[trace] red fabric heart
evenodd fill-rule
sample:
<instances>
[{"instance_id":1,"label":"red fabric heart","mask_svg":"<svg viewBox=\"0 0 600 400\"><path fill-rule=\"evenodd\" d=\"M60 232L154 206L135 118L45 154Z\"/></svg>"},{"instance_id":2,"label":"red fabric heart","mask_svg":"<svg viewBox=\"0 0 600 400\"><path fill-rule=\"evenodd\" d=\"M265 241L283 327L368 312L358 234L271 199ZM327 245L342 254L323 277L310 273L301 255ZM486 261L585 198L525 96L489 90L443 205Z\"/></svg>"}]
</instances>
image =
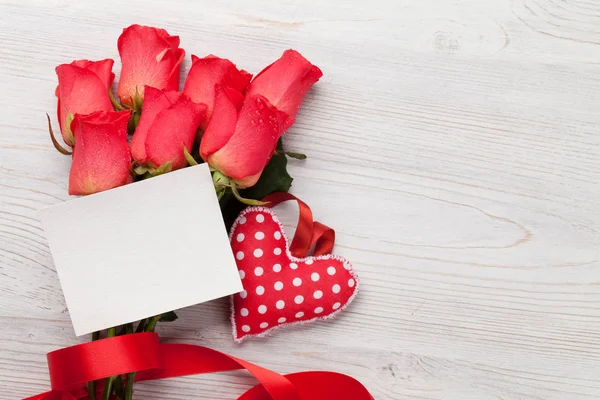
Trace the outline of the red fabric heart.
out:
<instances>
[{"instance_id":1,"label":"red fabric heart","mask_svg":"<svg viewBox=\"0 0 600 400\"><path fill-rule=\"evenodd\" d=\"M241 212L231 229L230 240L244 288L243 292L233 295L231 316L234 340L239 343L248 337L265 335L277 328L311 322L318 319L326 320L333 317L349 305L358 292L358 279L349 262L341 257L333 255L324 255L315 257L297 258L290 253L288 239L278 218L271 209L263 207L251 207Z\"/></svg>"}]
</instances>

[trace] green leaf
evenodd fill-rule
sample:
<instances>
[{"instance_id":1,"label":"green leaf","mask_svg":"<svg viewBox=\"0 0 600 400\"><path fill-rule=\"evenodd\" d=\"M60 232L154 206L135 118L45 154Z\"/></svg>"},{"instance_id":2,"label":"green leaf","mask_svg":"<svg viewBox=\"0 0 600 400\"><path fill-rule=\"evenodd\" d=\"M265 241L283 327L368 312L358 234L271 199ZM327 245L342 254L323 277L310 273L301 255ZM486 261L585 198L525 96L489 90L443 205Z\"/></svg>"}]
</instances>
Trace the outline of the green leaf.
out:
<instances>
[{"instance_id":1,"label":"green leaf","mask_svg":"<svg viewBox=\"0 0 600 400\"><path fill-rule=\"evenodd\" d=\"M136 175L143 175L149 171L149 168L146 166L137 165L139 166L135 166L133 170Z\"/></svg>"},{"instance_id":2,"label":"green leaf","mask_svg":"<svg viewBox=\"0 0 600 400\"><path fill-rule=\"evenodd\" d=\"M263 171L259 180L253 187L241 191L241 195L246 198L255 199L260 200L270 194L276 192L286 192L290 190L293 178L287 173L287 158L282 155L283 151L278 152L281 155L274 155L269 162Z\"/></svg>"},{"instance_id":3,"label":"green leaf","mask_svg":"<svg viewBox=\"0 0 600 400\"><path fill-rule=\"evenodd\" d=\"M161 314L160 319L159 317L159 322L172 322L178 319L178 315L175 312L171 311L166 313Z\"/></svg>"},{"instance_id":4,"label":"green leaf","mask_svg":"<svg viewBox=\"0 0 600 400\"><path fill-rule=\"evenodd\" d=\"M288 152L283 153L288 157L300 160L304 160L308 157L304 154L302 153Z\"/></svg>"},{"instance_id":5,"label":"green leaf","mask_svg":"<svg viewBox=\"0 0 600 400\"><path fill-rule=\"evenodd\" d=\"M173 162L169 161L163 164L157 168L152 170L147 171L154 177L155 176L156 176L171 172L172 168L172 163Z\"/></svg>"},{"instance_id":6,"label":"green leaf","mask_svg":"<svg viewBox=\"0 0 600 400\"><path fill-rule=\"evenodd\" d=\"M138 88L136 85L136 92L132 102L132 106L133 110L137 112L138 110L141 114L141 112L143 105L143 99L141 95L138 90Z\"/></svg>"},{"instance_id":7,"label":"green leaf","mask_svg":"<svg viewBox=\"0 0 600 400\"><path fill-rule=\"evenodd\" d=\"M109 97L112 104L116 111L120 111L125 110L125 106L124 108L115 97L113 93L111 88L109 88L108 91Z\"/></svg>"},{"instance_id":8,"label":"green leaf","mask_svg":"<svg viewBox=\"0 0 600 400\"><path fill-rule=\"evenodd\" d=\"M183 150L184 156L189 165L193 166L198 165L198 163L188 151L187 146L186 148L185 144Z\"/></svg>"}]
</instances>

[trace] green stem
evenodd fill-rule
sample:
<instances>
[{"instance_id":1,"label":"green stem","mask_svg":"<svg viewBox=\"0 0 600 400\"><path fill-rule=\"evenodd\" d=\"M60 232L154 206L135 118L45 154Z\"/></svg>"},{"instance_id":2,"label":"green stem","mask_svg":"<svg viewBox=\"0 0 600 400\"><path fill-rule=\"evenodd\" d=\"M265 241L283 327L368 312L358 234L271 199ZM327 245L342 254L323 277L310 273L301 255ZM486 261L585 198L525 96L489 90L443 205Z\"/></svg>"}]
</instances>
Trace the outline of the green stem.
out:
<instances>
[{"instance_id":1,"label":"green stem","mask_svg":"<svg viewBox=\"0 0 600 400\"><path fill-rule=\"evenodd\" d=\"M73 152L66 149L62 146L60 144L55 137L54 134L52 127L50 118L48 114L46 114L48 123L48 128L52 143L56 150L60 152L61 154L66 155L71 155Z\"/></svg>"},{"instance_id":2,"label":"green stem","mask_svg":"<svg viewBox=\"0 0 600 400\"><path fill-rule=\"evenodd\" d=\"M116 377L112 376L105 379L105 381L104 390L102 400L110 400L110 395L111 397L113 385L115 378ZM107 334L107 338L115 337L116 333L116 329L117 328L113 327L108 329Z\"/></svg>"},{"instance_id":3,"label":"green stem","mask_svg":"<svg viewBox=\"0 0 600 400\"><path fill-rule=\"evenodd\" d=\"M125 390L124 396L124 400L132 400L134 381L135 383L136 372L132 372L128 374L127 374Z\"/></svg>"},{"instance_id":4,"label":"green stem","mask_svg":"<svg viewBox=\"0 0 600 400\"><path fill-rule=\"evenodd\" d=\"M231 185L231 190L235 198L242 203L248 205L255 206L259 206L268 204L268 202L264 202L257 200L244 198L239 194L238 189L234 184Z\"/></svg>"},{"instance_id":5,"label":"green stem","mask_svg":"<svg viewBox=\"0 0 600 400\"><path fill-rule=\"evenodd\" d=\"M123 379L121 375L117 375L113 381L113 391L117 397L122 398L124 394L124 392Z\"/></svg>"},{"instance_id":6,"label":"green stem","mask_svg":"<svg viewBox=\"0 0 600 400\"><path fill-rule=\"evenodd\" d=\"M148 323L147 327L145 328L145 332L154 332L156 325L160 318L160 314L156 316L152 317Z\"/></svg>"},{"instance_id":7,"label":"green stem","mask_svg":"<svg viewBox=\"0 0 600 400\"><path fill-rule=\"evenodd\" d=\"M140 333L145 331L145 328L148 321L148 319L144 319L140 321L137 328L136 327L135 333Z\"/></svg>"}]
</instances>

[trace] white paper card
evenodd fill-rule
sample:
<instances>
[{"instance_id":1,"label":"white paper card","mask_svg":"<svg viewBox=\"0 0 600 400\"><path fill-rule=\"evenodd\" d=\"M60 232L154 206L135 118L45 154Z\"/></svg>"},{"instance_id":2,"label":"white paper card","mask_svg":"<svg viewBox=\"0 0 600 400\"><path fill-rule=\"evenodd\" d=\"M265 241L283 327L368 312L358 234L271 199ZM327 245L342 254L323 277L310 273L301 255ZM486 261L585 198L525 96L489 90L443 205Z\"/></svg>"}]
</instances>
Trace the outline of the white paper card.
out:
<instances>
[{"instance_id":1,"label":"white paper card","mask_svg":"<svg viewBox=\"0 0 600 400\"><path fill-rule=\"evenodd\" d=\"M243 290L207 164L187 168L104 192L77 199L41 210L39 214L45 231L75 331L77 336L119 325L229 295Z\"/></svg>"}]
</instances>

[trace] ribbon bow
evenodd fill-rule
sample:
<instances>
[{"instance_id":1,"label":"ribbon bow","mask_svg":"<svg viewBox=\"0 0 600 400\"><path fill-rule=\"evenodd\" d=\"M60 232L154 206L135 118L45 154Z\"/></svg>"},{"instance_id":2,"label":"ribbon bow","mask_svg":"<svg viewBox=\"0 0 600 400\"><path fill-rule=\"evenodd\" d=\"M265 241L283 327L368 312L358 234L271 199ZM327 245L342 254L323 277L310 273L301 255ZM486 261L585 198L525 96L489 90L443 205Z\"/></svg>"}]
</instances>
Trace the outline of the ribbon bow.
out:
<instances>
[{"instance_id":1,"label":"ribbon bow","mask_svg":"<svg viewBox=\"0 0 600 400\"><path fill-rule=\"evenodd\" d=\"M84 387L87 382L113 376L137 371L136 381L151 380L207 373L245 369L258 380L258 384L240 396L238 400L374 400L365 387L352 377L334 372L320 371L301 372L282 375L254 364L202 346L183 344L168 344L160 343L157 333L140 333L120 336L68 347L47 354L52 390L24 400L71 400L86 399L88 394Z\"/></svg>"}]
</instances>

